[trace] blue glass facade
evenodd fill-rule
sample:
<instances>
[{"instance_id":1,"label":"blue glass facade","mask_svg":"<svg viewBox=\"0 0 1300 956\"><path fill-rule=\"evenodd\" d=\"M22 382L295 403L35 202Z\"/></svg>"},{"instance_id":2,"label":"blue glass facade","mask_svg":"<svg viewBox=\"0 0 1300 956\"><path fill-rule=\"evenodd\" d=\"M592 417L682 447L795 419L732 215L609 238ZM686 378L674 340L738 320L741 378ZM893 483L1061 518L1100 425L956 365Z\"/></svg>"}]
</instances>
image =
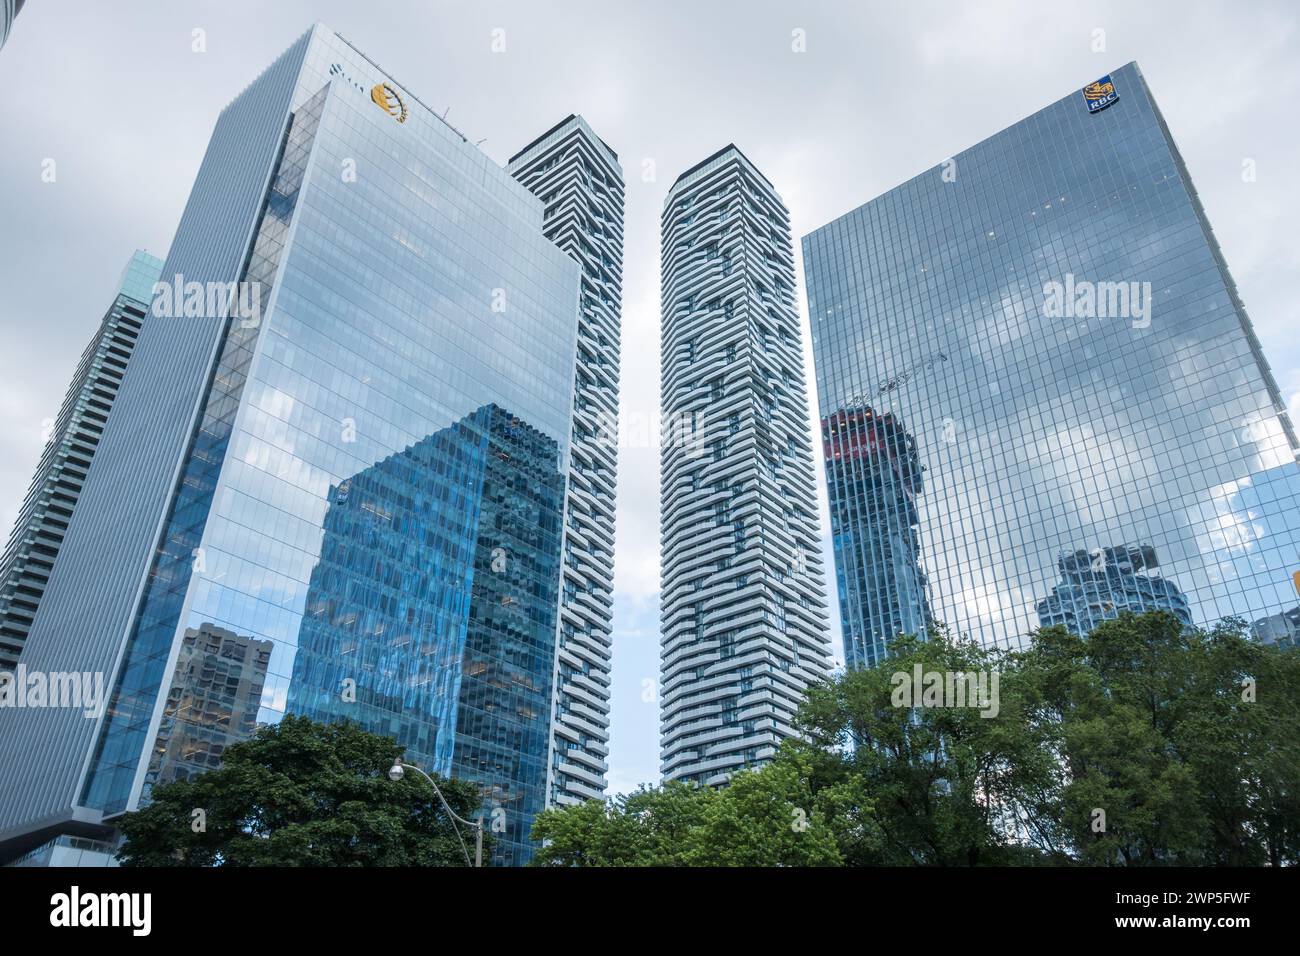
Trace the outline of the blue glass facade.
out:
<instances>
[{"instance_id":1,"label":"blue glass facade","mask_svg":"<svg viewBox=\"0 0 1300 956\"><path fill-rule=\"evenodd\" d=\"M1174 143L1135 63L1110 74L1119 98L1091 114L1081 89L805 237L803 242L845 648L849 665L872 664L888 639L935 619L984 642L1015 644L1040 624L1061 622L1081 631L1125 608L1163 607L1200 625L1234 614L1251 621L1296 607L1292 575L1300 560L1300 480L1295 433Z\"/></svg>"},{"instance_id":2,"label":"blue glass facade","mask_svg":"<svg viewBox=\"0 0 1300 956\"><path fill-rule=\"evenodd\" d=\"M187 452L181 477L134 624L82 796L83 803L113 813L127 808L155 709L159 687L167 670L177 626L191 582L206 571L207 563L202 541L215 490L223 467L247 375L261 331L261 325L228 318L217 369L205 397L200 423ZM279 165L263 209L257 239L242 279L268 289L276 268L301 184L306 160L324 100L324 91L294 114ZM238 727L230 728L229 743L242 738ZM173 751L168 742L159 741L164 754ZM193 626L206 628L214 622L204 619Z\"/></svg>"},{"instance_id":3,"label":"blue glass facade","mask_svg":"<svg viewBox=\"0 0 1300 956\"><path fill-rule=\"evenodd\" d=\"M869 406L840 410L822 420L823 455L828 483L836 490L832 497L832 527L837 529L836 579L844 614L869 628L869 640L853 642L851 665L874 665L887 640L899 634L924 634L933 623L926 591L926 577L920 561L918 496L924 493L924 472L916 441L892 413L877 414Z\"/></svg>"},{"instance_id":4,"label":"blue glass facade","mask_svg":"<svg viewBox=\"0 0 1300 956\"><path fill-rule=\"evenodd\" d=\"M564 488L557 443L506 410L492 405L331 488L319 562L311 573L287 698L288 710L323 721L351 719L406 744L408 758L431 771L490 783L489 810L501 808L497 860L507 863L525 863L532 820L544 805L559 573L559 519Z\"/></svg>"},{"instance_id":5,"label":"blue glass facade","mask_svg":"<svg viewBox=\"0 0 1300 956\"><path fill-rule=\"evenodd\" d=\"M227 318L144 586L81 796L81 804L108 813L130 807L156 783L210 768L226 746L287 712L352 721L405 743L412 763L479 782L498 843L497 862L525 862L528 830L544 799L560 581L560 533L571 428L579 267L542 235L542 203L349 44L318 25L309 36L290 99L290 114L239 278L257 288L261 316Z\"/></svg>"}]
</instances>

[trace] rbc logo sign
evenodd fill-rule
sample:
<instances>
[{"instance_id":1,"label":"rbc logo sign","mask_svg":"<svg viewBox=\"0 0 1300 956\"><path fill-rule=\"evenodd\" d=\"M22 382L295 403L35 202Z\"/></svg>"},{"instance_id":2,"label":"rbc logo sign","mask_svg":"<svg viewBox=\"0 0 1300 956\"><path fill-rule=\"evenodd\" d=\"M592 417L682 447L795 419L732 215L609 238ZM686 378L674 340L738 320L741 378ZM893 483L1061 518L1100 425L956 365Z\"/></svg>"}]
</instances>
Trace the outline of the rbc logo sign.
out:
<instances>
[{"instance_id":1,"label":"rbc logo sign","mask_svg":"<svg viewBox=\"0 0 1300 956\"><path fill-rule=\"evenodd\" d=\"M1095 113L1113 104L1119 97L1110 75L1106 75L1097 81L1084 87L1082 93L1089 113Z\"/></svg>"}]
</instances>

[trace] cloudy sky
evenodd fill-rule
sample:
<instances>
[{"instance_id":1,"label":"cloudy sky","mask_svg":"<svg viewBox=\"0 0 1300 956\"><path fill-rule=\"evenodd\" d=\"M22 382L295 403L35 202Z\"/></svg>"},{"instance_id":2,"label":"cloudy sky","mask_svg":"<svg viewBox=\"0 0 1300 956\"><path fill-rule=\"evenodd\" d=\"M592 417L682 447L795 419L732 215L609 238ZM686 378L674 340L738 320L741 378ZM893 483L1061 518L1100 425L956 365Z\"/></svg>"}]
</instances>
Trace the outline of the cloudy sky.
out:
<instances>
[{"instance_id":1,"label":"cloudy sky","mask_svg":"<svg viewBox=\"0 0 1300 956\"><path fill-rule=\"evenodd\" d=\"M991 3L798 3L661 0L647 4L355 0L29 0L0 56L0 412L0 526L10 527L40 453L43 420L53 416L82 349L110 300L122 266L135 247L165 255L218 112L275 56L317 19L341 33L452 122L499 162L570 112L580 112L619 153L627 175L623 413L647 417L658 407L658 218L665 191L679 172L730 141L742 148L778 187L791 211L796 238L1132 59L1138 61L1175 135L1292 413L1300 412L1300 244L1294 239L1300 204L1300 130L1295 121L1300 65L1295 2ZM620 461L610 789L625 790L658 777L657 706L647 688L658 671L658 460L653 449L623 449ZM55 159L56 182L41 181L45 159ZM194 30L205 30L206 52L191 49ZM1246 159L1254 160L1255 181L1242 181ZM492 52L496 30L504 30L505 50Z\"/></svg>"}]
</instances>

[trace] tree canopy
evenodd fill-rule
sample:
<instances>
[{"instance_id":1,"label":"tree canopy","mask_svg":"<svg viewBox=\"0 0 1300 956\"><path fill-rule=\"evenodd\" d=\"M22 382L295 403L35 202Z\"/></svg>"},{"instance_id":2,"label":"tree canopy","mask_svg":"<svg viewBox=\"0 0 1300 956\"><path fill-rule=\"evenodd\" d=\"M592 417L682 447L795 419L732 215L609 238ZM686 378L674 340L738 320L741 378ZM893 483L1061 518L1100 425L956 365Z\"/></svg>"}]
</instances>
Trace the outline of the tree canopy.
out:
<instances>
[{"instance_id":1,"label":"tree canopy","mask_svg":"<svg viewBox=\"0 0 1300 956\"><path fill-rule=\"evenodd\" d=\"M797 719L801 736L787 740L769 764L736 773L721 790L673 782L606 801L548 810L537 819L532 836L544 842L535 865L1279 865L1300 862L1300 745L1295 734L1300 706L1300 651L1256 644L1235 619L1210 630L1188 629L1170 614L1154 612L1106 621L1085 639L1056 626L1036 632L1023 650L988 649L936 629L923 640L901 637L878 667L852 670L811 689ZM986 676L983 701L952 696L973 675ZM925 679L926 695L909 695Z\"/></svg>"},{"instance_id":2,"label":"tree canopy","mask_svg":"<svg viewBox=\"0 0 1300 956\"><path fill-rule=\"evenodd\" d=\"M278 724L259 728L254 736L225 750L221 767L188 780L175 781L156 787L147 806L122 818L119 825L126 839L118 855L123 866L466 866L461 840L426 780L412 772L393 782L386 773L404 750L394 740L366 732L352 723L324 724L288 714ZM482 803L477 787L464 781L435 778L452 809L463 817L472 818ZM466 835L471 860L474 846Z\"/></svg>"}]
</instances>

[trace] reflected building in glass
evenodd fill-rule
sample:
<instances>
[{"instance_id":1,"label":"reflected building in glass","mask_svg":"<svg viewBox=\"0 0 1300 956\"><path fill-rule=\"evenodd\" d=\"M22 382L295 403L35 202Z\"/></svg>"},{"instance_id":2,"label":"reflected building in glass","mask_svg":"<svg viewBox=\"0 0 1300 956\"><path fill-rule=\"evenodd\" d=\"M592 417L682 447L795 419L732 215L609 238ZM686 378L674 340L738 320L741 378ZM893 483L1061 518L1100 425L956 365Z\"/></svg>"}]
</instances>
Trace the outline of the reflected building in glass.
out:
<instances>
[{"instance_id":1,"label":"reflected building in glass","mask_svg":"<svg viewBox=\"0 0 1300 956\"><path fill-rule=\"evenodd\" d=\"M505 410L489 404L456 424L331 487L319 562L311 573L287 698L288 710L321 721L354 720L407 746L407 757L430 771L485 783L490 811L502 807L495 859L505 863L525 863L532 820L544 805L559 573L559 518L564 488L557 441Z\"/></svg>"},{"instance_id":2,"label":"reflected building in glass","mask_svg":"<svg viewBox=\"0 0 1300 956\"><path fill-rule=\"evenodd\" d=\"M561 533L572 424L580 267L543 234L543 203L386 72L333 32L317 24L222 111L161 275L238 292L228 306L158 314L146 322L27 646L32 668L105 672L111 694L99 719L50 709L0 712L0 763L0 860L59 839L111 835L111 818L147 799L151 784L206 768L227 745L290 711L327 719L346 718L403 742L413 763L478 782L498 831L498 862L526 860L528 826L545 795L560 585Z\"/></svg>"},{"instance_id":3,"label":"reflected building in glass","mask_svg":"<svg viewBox=\"0 0 1300 956\"><path fill-rule=\"evenodd\" d=\"M208 623L185 630L159 726L157 745L146 780L146 795L150 788L179 779L186 779L217 768L227 746L253 735L274 642L246 637Z\"/></svg>"},{"instance_id":4,"label":"reflected building in glass","mask_svg":"<svg viewBox=\"0 0 1300 956\"><path fill-rule=\"evenodd\" d=\"M844 640L848 667L875 666L887 641L900 634L924 634L933 622L926 592L926 577L920 561L919 517L917 499L924 491L924 472L916 442L892 413L877 415L870 405L858 402L822 420L823 455L827 479L837 492L831 499L833 524L842 540L836 571L837 586L843 602L852 606L853 640Z\"/></svg>"},{"instance_id":5,"label":"reflected building in glass","mask_svg":"<svg viewBox=\"0 0 1300 956\"><path fill-rule=\"evenodd\" d=\"M1256 620L1251 625L1251 635L1261 643L1292 647L1300 645L1300 605L1285 611Z\"/></svg>"},{"instance_id":6,"label":"reflected building in glass","mask_svg":"<svg viewBox=\"0 0 1300 956\"><path fill-rule=\"evenodd\" d=\"M1122 610L1161 607L1201 626L1233 614L1254 621L1296 606L1292 574L1300 565L1300 478L1295 431L1177 149L1136 64L1129 64L828 224L803 239L840 603L847 660L871 663L895 633L917 630L928 617L987 643L1016 644L1040 624L1061 623L1081 631Z\"/></svg>"},{"instance_id":7,"label":"reflected building in glass","mask_svg":"<svg viewBox=\"0 0 1300 956\"><path fill-rule=\"evenodd\" d=\"M1077 551L1061 555L1057 561L1060 577L1050 595L1038 603L1037 612L1040 627L1060 625L1081 636L1086 636L1103 621L1114 619L1124 612L1137 614L1158 610L1170 613L1188 626L1193 623L1187 600L1174 583L1162 577L1155 569L1160 565L1153 548L1146 545L1126 545Z\"/></svg>"}]
</instances>

